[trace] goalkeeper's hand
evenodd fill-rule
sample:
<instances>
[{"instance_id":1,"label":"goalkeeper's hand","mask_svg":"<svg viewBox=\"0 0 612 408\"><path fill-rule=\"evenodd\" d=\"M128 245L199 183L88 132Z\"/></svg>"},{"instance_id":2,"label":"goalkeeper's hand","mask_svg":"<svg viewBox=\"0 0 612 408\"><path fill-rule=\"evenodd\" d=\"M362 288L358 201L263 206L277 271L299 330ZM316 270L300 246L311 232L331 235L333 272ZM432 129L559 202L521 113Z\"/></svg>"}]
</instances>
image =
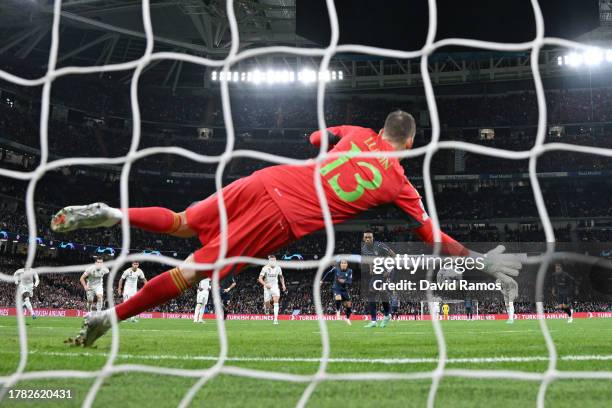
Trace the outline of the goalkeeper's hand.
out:
<instances>
[{"instance_id":1,"label":"goalkeeper's hand","mask_svg":"<svg viewBox=\"0 0 612 408\"><path fill-rule=\"evenodd\" d=\"M505 249L504 245L500 245L483 255L481 254L476 255L484 258L484 265L483 272L484 272L498 279L507 276L518 276L519 272L522 267L522 263L518 257L518 256L511 254L504 254Z\"/></svg>"}]
</instances>

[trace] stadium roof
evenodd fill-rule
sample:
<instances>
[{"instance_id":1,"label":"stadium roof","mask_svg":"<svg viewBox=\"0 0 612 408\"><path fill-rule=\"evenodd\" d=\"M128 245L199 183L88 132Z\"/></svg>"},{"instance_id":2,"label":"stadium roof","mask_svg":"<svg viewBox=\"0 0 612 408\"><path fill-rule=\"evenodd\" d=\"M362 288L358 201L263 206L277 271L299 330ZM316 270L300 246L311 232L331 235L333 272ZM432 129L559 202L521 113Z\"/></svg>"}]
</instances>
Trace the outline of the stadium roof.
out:
<instances>
[{"instance_id":1,"label":"stadium roof","mask_svg":"<svg viewBox=\"0 0 612 408\"><path fill-rule=\"evenodd\" d=\"M141 0L63 0L58 66L86 66L125 62L139 58L146 48L142 17ZM155 38L155 51L173 51L221 59L228 54L231 41L226 10L226 0L149 0ZM53 0L3 0L0 5L0 68L25 77L36 77L45 73L48 58ZM295 33L303 20L318 22L306 25L309 29L323 31L328 18L310 14L317 4L325 6L323 0L234 0L234 7L239 25L241 49L273 45L321 46L315 38L306 39ZM467 50L442 50L431 56L430 61L432 76L441 76L439 83L445 83L444 75L452 75L448 83L465 82L472 80L521 79L531 75L528 64L529 53L503 53L471 49ZM349 79L343 86L353 89L373 89L418 84L418 69L418 61L397 61L365 55L335 55L330 69L341 69ZM447 37L456 35L491 40L527 40L532 30L529 21L523 21L526 13L518 13L518 22L505 15L511 25L522 30L495 30L492 34L483 28L483 33L466 31L474 26L467 17L460 25L450 0L438 0L441 10L439 14L439 36ZM209 75L203 67L177 61L157 60L145 67L146 85L177 88L202 87ZM260 57L241 62L235 69L243 70L276 67L296 69L316 65L319 59L280 55ZM568 22L567 7L559 10L550 7L552 1L540 0L542 4L547 4L547 34L552 35L560 26L573 33L592 29L591 20L581 15L574 19L582 24ZM373 35L371 30L352 30L346 19L373 18L372 13L340 14L341 32L350 34L367 31L369 37ZM579 40L592 43L596 40L612 42L611 26L603 26L586 34ZM130 72L112 74L112 78L127 84L131 78ZM409 36L418 44L417 26L409 24L411 31ZM424 25L426 20L426 6L423 15L413 17ZM489 25L499 28L498 21L486 19ZM338 11L342 11L342 0L336 0ZM510 33L527 38L505 38ZM546 56L547 63L556 59L556 55ZM388 17L395 21L397 14L392 12ZM499 76L494 70L507 70ZM498 9L494 6L489 14Z\"/></svg>"},{"instance_id":2,"label":"stadium roof","mask_svg":"<svg viewBox=\"0 0 612 408\"><path fill-rule=\"evenodd\" d=\"M80 59L90 63L98 61L101 54L105 55L104 61L117 62L126 60L142 54L144 47L141 0L63 0L62 5L60 60L72 59L71 65ZM150 7L157 49L187 52L194 54L222 58L228 53L231 41L224 0L184 0L180 1L150 0ZM289 45L306 45L311 43L295 34L295 0L236 0L234 6L239 25L241 49L258 46L282 44ZM18 56L24 58L36 51L45 53L48 49L52 10L52 2L40 0L28 2L13 0L5 0L0 5L0 54L9 50L19 49Z\"/></svg>"}]
</instances>

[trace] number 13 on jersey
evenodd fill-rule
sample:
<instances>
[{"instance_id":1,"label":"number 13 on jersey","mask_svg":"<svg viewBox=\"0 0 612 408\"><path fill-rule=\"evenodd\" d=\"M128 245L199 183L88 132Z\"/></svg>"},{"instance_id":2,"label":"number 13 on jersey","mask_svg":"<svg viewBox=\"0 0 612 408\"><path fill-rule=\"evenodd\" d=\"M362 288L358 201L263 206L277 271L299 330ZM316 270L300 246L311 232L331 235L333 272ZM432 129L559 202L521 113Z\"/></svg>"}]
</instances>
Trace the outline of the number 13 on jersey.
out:
<instances>
[{"instance_id":1,"label":"number 13 on jersey","mask_svg":"<svg viewBox=\"0 0 612 408\"><path fill-rule=\"evenodd\" d=\"M357 200L364 194L365 190L373 190L379 188L382 183L382 175L380 170L370 163L363 161L356 162L358 166L369 169L373 176L371 180L365 180L359 172L353 174L356 185L353 190L346 190L341 187L338 180L341 174L336 174L330 177L327 177L331 172L345 164L353 157L359 154L362 150L351 141L351 148L346 154L339 157L335 160L327 164L320 169L321 174L329 184L337 196L342 200L348 202L352 202Z\"/></svg>"}]
</instances>

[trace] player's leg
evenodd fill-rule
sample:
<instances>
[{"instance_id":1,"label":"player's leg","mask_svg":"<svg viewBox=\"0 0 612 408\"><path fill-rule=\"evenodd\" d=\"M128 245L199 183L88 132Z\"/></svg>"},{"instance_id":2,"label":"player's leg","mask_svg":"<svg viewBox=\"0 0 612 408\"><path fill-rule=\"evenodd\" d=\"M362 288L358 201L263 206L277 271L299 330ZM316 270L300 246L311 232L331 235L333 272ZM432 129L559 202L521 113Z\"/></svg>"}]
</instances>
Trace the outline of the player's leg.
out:
<instances>
[{"instance_id":1,"label":"player's leg","mask_svg":"<svg viewBox=\"0 0 612 408\"><path fill-rule=\"evenodd\" d=\"M96 292L96 311L98 312L102 311L103 307L104 298L103 295L103 289L101 286Z\"/></svg>"},{"instance_id":2,"label":"player's leg","mask_svg":"<svg viewBox=\"0 0 612 408\"><path fill-rule=\"evenodd\" d=\"M339 320L340 320L341 311L342 301L342 297L341 293L337 292L334 292L335 307L336 315L336 319Z\"/></svg>"},{"instance_id":3,"label":"player's leg","mask_svg":"<svg viewBox=\"0 0 612 408\"><path fill-rule=\"evenodd\" d=\"M514 321L514 306L513 302L509 301L507 301L506 303L505 301L507 313L508 314L508 318L507 322L508 324L512 324Z\"/></svg>"},{"instance_id":4,"label":"player's leg","mask_svg":"<svg viewBox=\"0 0 612 408\"><path fill-rule=\"evenodd\" d=\"M390 303L387 298L382 303L383 310L383 314L384 316L381 322L380 327L382 328L386 327L391 319L391 310Z\"/></svg>"},{"instance_id":5,"label":"player's leg","mask_svg":"<svg viewBox=\"0 0 612 408\"><path fill-rule=\"evenodd\" d=\"M397 319L399 313L398 312L399 307L397 298L395 297L393 297L391 303L391 315L393 319Z\"/></svg>"},{"instance_id":6,"label":"player's leg","mask_svg":"<svg viewBox=\"0 0 612 408\"><path fill-rule=\"evenodd\" d=\"M368 285L368 289L366 293L366 298L368 301L368 305L367 309L370 316L370 322L363 327L370 328L377 327L377 308L379 297L379 292L375 289L376 285L376 278L370 278Z\"/></svg>"},{"instance_id":7,"label":"player's leg","mask_svg":"<svg viewBox=\"0 0 612 408\"><path fill-rule=\"evenodd\" d=\"M50 227L57 232L66 232L78 229L105 227L110 227L120 223L122 218L127 214L131 225L151 232L167 234L180 237L192 237L198 234L188 226L185 212L177 213L169 209L161 207L129 208L125 214L119 209L111 207L103 203L96 203L83 206L66 206L53 216Z\"/></svg>"},{"instance_id":8,"label":"player's leg","mask_svg":"<svg viewBox=\"0 0 612 408\"><path fill-rule=\"evenodd\" d=\"M563 312L567 314L568 318L567 322L572 324L573 320L573 311L571 305L571 301L569 300L569 296L564 293L563 293L561 294L560 295L560 308Z\"/></svg>"},{"instance_id":9,"label":"player's leg","mask_svg":"<svg viewBox=\"0 0 612 408\"><path fill-rule=\"evenodd\" d=\"M30 293L26 291L22 293L23 305L23 306L30 314L34 319L35 317L30 299Z\"/></svg>"},{"instance_id":10,"label":"player's leg","mask_svg":"<svg viewBox=\"0 0 612 408\"><path fill-rule=\"evenodd\" d=\"M274 320L274 324L278 324L279 304L280 295L277 291L276 293L274 293L272 297L273 305Z\"/></svg>"},{"instance_id":11,"label":"player's leg","mask_svg":"<svg viewBox=\"0 0 612 408\"><path fill-rule=\"evenodd\" d=\"M87 312L91 312L93 310L93 306L95 298L95 292L90 288L86 293L86 310Z\"/></svg>"},{"instance_id":12,"label":"player's leg","mask_svg":"<svg viewBox=\"0 0 612 408\"><path fill-rule=\"evenodd\" d=\"M130 291L126 291L124 288L123 298L123 302L125 302L129 300L135 293L135 292ZM131 322L137 322L137 316L132 316L130 319Z\"/></svg>"},{"instance_id":13,"label":"player's leg","mask_svg":"<svg viewBox=\"0 0 612 408\"><path fill-rule=\"evenodd\" d=\"M378 301L372 300L368 302L368 306L370 317L371 318L369 323L365 326L365 328L369 328L376 327L377 325L377 305Z\"/></svg>"},{"instance_id":14,"label":"player's leg","mask_svg":"<svg viewBox=\"0 0 612 408\"><path fill-rule=\"evenodd\" d=\"M204 323L203 316L205 312L208 301L209 292L206 290L205 292L204 290L204 295L202 300L201 307L199 311L198 320L199 323Z\"/></svg>"},{"instance_id":15,"label":"player's leg","mask_svg":"<svg viewBox=\"0 0 612 408\"><path fill-rule=\"evenodd\" d=\"M230 297L229 293L225 292L226 291L221 290L220 297L221 297L222 307L223 320L227 320L229 301L230 301Z\"/></svg>"},{"instance_id":16,"label":"player's leg","mask_svg":"<svg viewBox=\"0 0 612 408\"><path fill-rule=\"evenodd\" d=\"M199 317L200 311L202 306L201 303L197 303L195 307L193 320L195 324L196 322L197 324Z\"/></svg>"},{"instance_id":17,"label":"player's leg","mask_svg":"<svg viewBox=\"0 0 612 408\"><path fill-rule=\"evenodd\" d=\"M345 314L345 320L348 325L351 325L350 316L351 318L352 312L352 303L350 299L351 298L347 296L344 300Z\"/></svg>"},{"instance_id":18,"label":"player's leg","mask_svg":"<svg viewBox=\"0 0 612 408\"><path fill-rule=\"evenodd\" d=\"M271 302L272 298L270 291L268 288L264 287L263 290L264 294L263 295L264 301L263 305L264 313L265 315L269 315L271 306Z\"/></svg>"},{"instance_id":19,"label":"player's leg","mask_svg":"<svg viewBox=\"0 0 612 408\"><path fill-rule=\"evenodd\" d=\"M380 327L382 328L386 327L389 323L391 319L391 305L390 301L393 293L386 291L380 293L380 297L382 305L383 311L383 318L381 322Z\"/></svg>"}]
</instances>

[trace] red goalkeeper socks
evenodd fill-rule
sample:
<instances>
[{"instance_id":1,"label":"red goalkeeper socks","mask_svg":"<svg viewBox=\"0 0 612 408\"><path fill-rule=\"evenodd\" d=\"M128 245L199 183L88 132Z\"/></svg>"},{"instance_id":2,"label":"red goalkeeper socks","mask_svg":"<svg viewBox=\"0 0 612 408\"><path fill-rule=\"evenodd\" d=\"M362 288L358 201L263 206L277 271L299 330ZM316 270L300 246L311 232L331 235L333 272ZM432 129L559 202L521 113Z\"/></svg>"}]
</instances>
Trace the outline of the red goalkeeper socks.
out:
<instances>
[{"instance_id":1,"label":"red goalkeeper socks","mask_svg":"<svg viewBox=\"0 0 612 408\"><path fill-rule=\"evenodd\" d=\"M132 208L128 209L128 215L131 224L137 227L151 232L164 233L175 233L181 225L181 220L179 215L171 210L160 207L147 207L145 208Z\"/></svg>"},{"instance_id":2,"label":"red goalkeeper socks","mask_svg":"<svg viewBox=\"0 0 612 408\"><path fill-rule=\"evenodd\" d=\"M116 306L115 310L117 317L120 321L137 315L156 306L161 305L183 293L190 286L184 278L178 268L174 268L155 277L148 281L146 285L127 301Z\"/></svg>"}]
</instances>

